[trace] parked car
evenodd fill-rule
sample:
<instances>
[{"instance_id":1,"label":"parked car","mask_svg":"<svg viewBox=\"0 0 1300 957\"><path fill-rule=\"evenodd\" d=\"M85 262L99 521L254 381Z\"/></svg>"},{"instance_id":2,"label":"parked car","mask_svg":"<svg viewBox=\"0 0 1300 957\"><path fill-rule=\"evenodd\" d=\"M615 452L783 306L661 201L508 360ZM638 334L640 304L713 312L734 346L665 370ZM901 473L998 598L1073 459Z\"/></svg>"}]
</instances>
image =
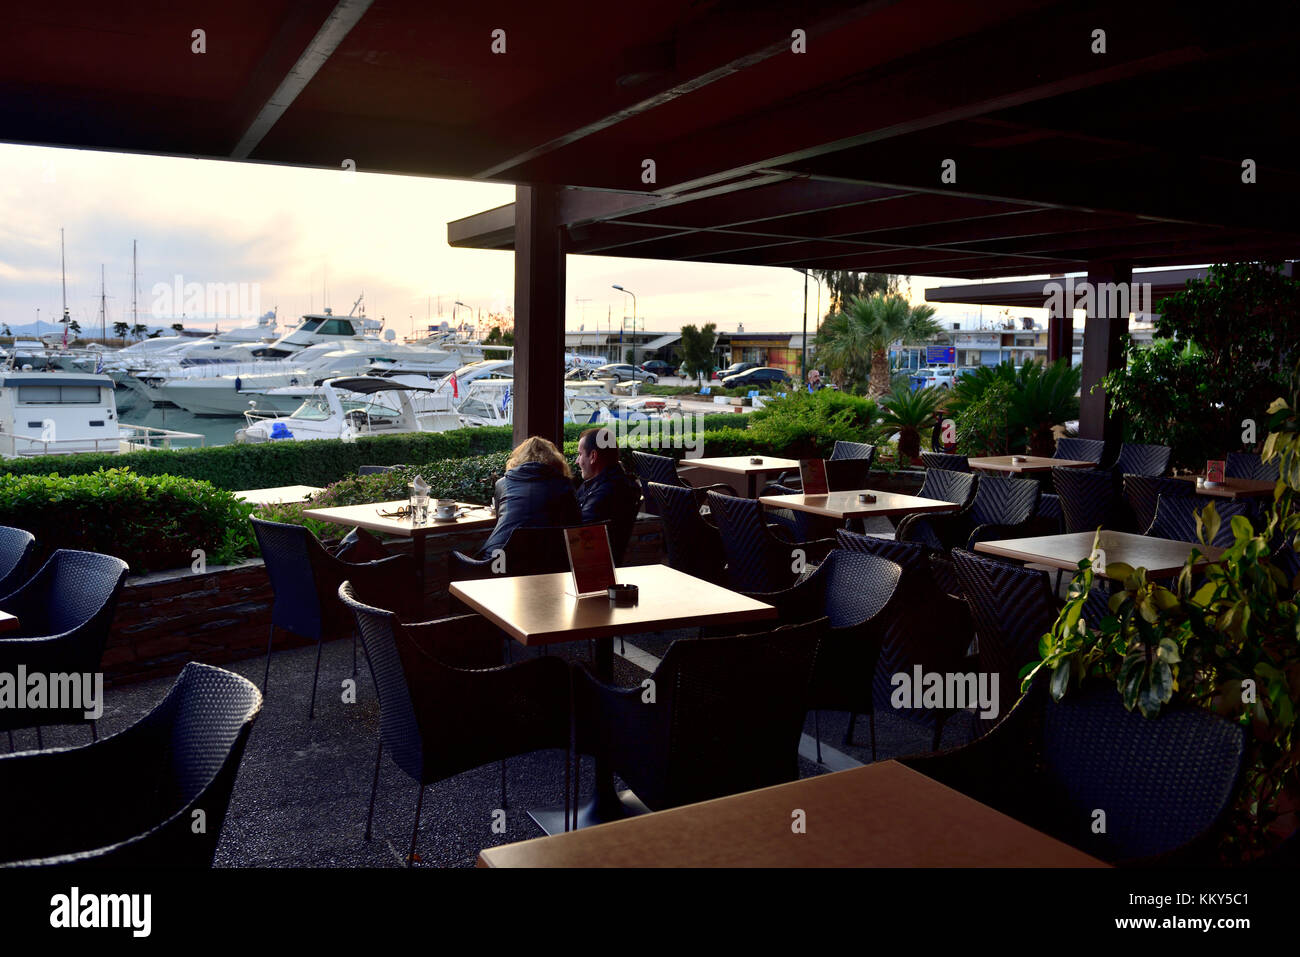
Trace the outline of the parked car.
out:
<instances>
[{"instance_id":1,"label":"parked car","mask_svg":"<svg viewBox=\"0 0 1300 957\"><path fill-rule=\"evenodd\" d=\"M596 368L594 378L616 378L620 381L642 380L652 384L657 382L658 376L653 373L627 363L612 363Z\"/></svg>"},{"instance_id":2,"label":"parked car","mask_svg":"<svg viewBox=\"0 0 1300 957\"><path fill-rule=\"evenodd\" d=\"M956 374L951 367L926 367L918 370L909 377L913 391L923 388L931 387L949 389L955 384Z\"/></svg>"},{"instance_id":3,"label":"parked car","mask_svg":"<svg viewBox=\"0 0 1300 957\"><path fill-rule=\"evenodd\" d=\"M713 373L713 379L722 380L730 376L739 374L752 369L759 368L758 363L746 362L737 362L723 369L717 370Z\"/></svg>"},{"instance_id":4,"label":"parked car","mask_svg":"<svg viewBox=\"0 0 1300 957\"><path fill-rule=\"evenodd\" d=\"M739 373L730 375L722 379L723 388L763 388L778 385L789 385L793 383L789 374L780 369L768 367L756 367Z\"/></svg>"},{"instance_id":5,"label":"parked car","mask_svg":"<svg viewBox=\"0 0 1300 957\"><path fill-rule=\"evenodd\" d=\"M657 376L670 376L674 373L674 369L672 365L666 361L658 359L654 359L643 363L640 368Z\"/></svg>"}]
</instances>

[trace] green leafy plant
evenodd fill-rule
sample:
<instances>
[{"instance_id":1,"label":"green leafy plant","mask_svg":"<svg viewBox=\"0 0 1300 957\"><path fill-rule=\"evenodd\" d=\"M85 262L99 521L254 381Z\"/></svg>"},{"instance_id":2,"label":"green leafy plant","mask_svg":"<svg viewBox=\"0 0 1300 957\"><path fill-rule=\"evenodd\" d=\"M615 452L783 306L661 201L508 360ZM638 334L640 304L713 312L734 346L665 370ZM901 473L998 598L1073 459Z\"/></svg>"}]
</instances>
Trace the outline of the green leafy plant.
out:
<instances>
[{"instance_id":1,"label":"green leafy plant","mask_svg":"<svg viewBox=\"0 0 1300 957\"><path fill-rule=\"evenodd\" d=\"M1080 367L1073 367L1068 359L1062 358L1053 363L1029 362L1022 367L1017 377L1016 388L1011 394L1010 415L1010 430L1024 435L1029 453L1034 455L1051 456L1056 448L1052 428L1078 416L1079 412L1079 399L1077 395L1080 386L1082 371Z\"/></svg>"},{"instance_id":2,"label":"green leafy plant","mask_svg":"<svg viewBox=\"0 0 1300 957\"><path fill-rule=\"evenodd\" d=\"M913 305L900 295L875 294L851 299L846 308L827 317L816 336L817 361L828 369L832 380L842 386L865 380L869 382L868 395L883 396L890 390L890 370L887 351L895 341L921 342L938 334L942 329L934 319L935 309L928 305Z\"/></svg>"},{"instance_id":3,"label":"green leafy plant","mask_svg":"<svg viewBox=\"0 0 1300 957\"><path fill-rule=\"evenodd\" d=\"M909 461L918 460L921 448L921 435L929 435L938 418L938 411L947 396L944 390L929 388L913 391L907 388L893 391L882 399L877 437L887 439L897 433L898 454Z\"/></svg>"},{"instance_id":4,"label":"green leafy plant","mask_svg":"<svg viewBox=\"0 0 1300 957\"><path fill-rule=\"evenodd\" d=\"M1010 421L1015 383L998 378L986 383L976 398L965 403L960 412L955 414L957 450L960 454L977 456L1005 454L1024 447L1024 434L1013 434Z\"/></svg>"}]
</instances>

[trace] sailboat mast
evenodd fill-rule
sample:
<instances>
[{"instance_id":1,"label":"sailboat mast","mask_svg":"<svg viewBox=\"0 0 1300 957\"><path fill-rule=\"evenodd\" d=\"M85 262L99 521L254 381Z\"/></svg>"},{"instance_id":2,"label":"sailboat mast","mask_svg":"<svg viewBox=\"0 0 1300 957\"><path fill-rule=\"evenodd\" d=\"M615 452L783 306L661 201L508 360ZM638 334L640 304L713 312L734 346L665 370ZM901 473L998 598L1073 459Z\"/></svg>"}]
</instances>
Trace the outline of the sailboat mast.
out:
<instances>
[{"instance_id":1,"label":"sailboat mast","mask_svg":"<svg viewBox=\"0 0 1300 957\"><path fill-rule=\"evenodd\" d=\"M105 295L104 264L101 264L101 340L104 338L106 313L106 299Z\"/></svg>"},{"instance_id":2,"label":"sailboat mast","mask_svg":"<svg viewBox=\"0 0 1300 957\"><path fill-rule=\"evenodd\" d=\"M137 241L133 239L133 271L132 294L132 303L133 325L138 324L137 293L137 271L136 273L137 266L136 249Z\"/></svg>"},{"instance_id":3,"label":"sailboat mast","mask_svg":"<svg viewBox=\"0 0 1300 957\"><path fill-rule=\"evenodd\" d=\"M62 305L62 315L65 322L68 312L66 302L66 264L64 240L64 229L60 228L61 261Z\"/></svg>"}]
</instances>

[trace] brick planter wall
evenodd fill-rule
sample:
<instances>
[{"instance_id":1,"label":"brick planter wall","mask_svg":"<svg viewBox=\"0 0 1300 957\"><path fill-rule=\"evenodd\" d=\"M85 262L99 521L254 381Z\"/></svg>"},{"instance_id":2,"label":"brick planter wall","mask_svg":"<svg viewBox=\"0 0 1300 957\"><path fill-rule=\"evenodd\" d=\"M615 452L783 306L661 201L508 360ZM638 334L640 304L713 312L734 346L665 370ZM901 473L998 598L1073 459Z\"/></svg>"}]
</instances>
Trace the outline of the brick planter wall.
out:
<instances>
[{"instance_id":1,"label":"brick planter wall","mask_svg":"<svg viewBox=\"0 0 1300 957\"><path fill-rule=\"evenodd\" d=\"M121 596L102 660L106 680L110 685L179 673L185 663L194 660L217 665L264 654L271 617L272 591L262 560L254 559L237 566L213 567L203 574L194 574L188 568L129 578ZM485 530L429 537L426 544L426 603L431 618L449 614L448 553L455 548L473 554L487 538ZM643 515L635 526L625 559L627 564L651 564L666 560L659 518ZM300 646L311 642L278 630L275 639L276 649ZM393 552L410 550L410 542L392 542L389 546ZM351 634L350 623L340 621L339 636Z\"/></svg>"}]
</instances>

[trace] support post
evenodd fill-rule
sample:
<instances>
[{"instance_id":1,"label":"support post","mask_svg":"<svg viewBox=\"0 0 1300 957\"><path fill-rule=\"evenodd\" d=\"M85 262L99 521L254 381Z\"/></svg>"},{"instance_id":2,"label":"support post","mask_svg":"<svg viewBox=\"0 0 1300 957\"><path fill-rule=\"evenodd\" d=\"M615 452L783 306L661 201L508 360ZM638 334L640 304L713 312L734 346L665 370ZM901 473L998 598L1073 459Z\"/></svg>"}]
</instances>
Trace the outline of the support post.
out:
<instances>
[{"instance_id":1,"label":"support post","mask_svg":"<svg viewBox=\"0 0 1300 957\"><path fill-rule=\"evenodd\" d=\"M1110 415L1108 399L1100 388L1093 391L1107 372L1123 365L1122 337L1128 332L1132 272L1130 264L1117 262L1089 263L1088 282L1092 290L1091 303L1085 323L1080 411L1080 434L1082 438L1103 439L1107 445L1102 462L1113 461L1117 455L1122 438L1123 423L1121 417Z\"/></svg>"},{"instance_id":2,"label":"support post","mask_svg":"<svg viewBox=\"0 0 1300 957\"><path fill-rule=\"evenodd\" d=\"M565 256L557 214L558 196L554 186L516 186L515 221L515 330L513 440L516 445L534 434L562 444L564 342Z\"/></svg>"}]
</instances>

